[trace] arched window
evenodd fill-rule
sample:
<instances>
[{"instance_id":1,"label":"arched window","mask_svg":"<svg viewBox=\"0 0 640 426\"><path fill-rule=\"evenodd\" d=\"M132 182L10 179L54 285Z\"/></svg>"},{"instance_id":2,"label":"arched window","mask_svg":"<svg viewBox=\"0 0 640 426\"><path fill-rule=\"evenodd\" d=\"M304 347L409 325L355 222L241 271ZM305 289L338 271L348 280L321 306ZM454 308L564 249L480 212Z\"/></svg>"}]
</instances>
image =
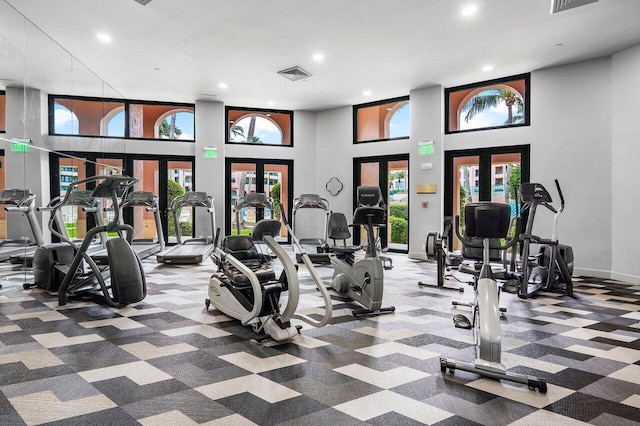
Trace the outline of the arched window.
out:
<instances>
[{"instance_id":1,"label":"arched window","mask_svg":"<svg viewBox=\"0 0 640 426\"><path fill-rule=\"evenodd\" d=\"M391 139L407 137L409 135L410 123L409 119L410 113L410 107L409 101L397 103L395 107L388 112L387 137Z\"/></svg>"},{"instance_id":2,"label":"arched window","mask_svg":"<svg viewBox=\"0 0 640 426\"><path fill-rule=\"evenodd\" d=\"M184 109L175 109L162 114L154 126L154 137L157 139L168 139L195 140L194 123L194 114L192 110Z\"/></svg>"},{"instance_id":3,"label":"arched window","mask_svg":"<svg viewBox=\"0 0 640 426\"><path fill-rule=\"evenodd\" d=\"M54 128L55 134L75 135L79 135L79 122L77 116L65 106L55 102L54 109Z\"/></svg>"},{"instance_id":4,"label":"arched window","mask_svg":"<svg viewBox=\"0 0 640 426\"><path fill-rule=\"evenodd\" d=\"M109 137L124 137L125 123L125 115L124 106L113 109L108 113L107 113L103 119L101 123L101 135Z\"/></svg>"},{"instance_id":5,"label":"arched window","mask_svg":"<svg viewBox=\"0 0 640 426\"><path fill-rule=\"evenodd\" d=\"M226 111L227 133L225 143L232 144L258 144L268 146L293 146L293 111L281 110L273 110L227 106Z\"/></svg>"},{"instance_id":6,"label":"arched window","mask_svg":"<svg viewBox=\"0 0 640 426\"><path fill-rule=\"evenodd\" d=\"M523 74L514 76L445 89L446 116L445 125L445 133L490 129L519 126L529 126L529 120L529 88L530 74Z\"/></svg>"},{"instance_id":7,"label":"arched window","mask_svg":"<svg viewBox=\"0 0 640 426\"><path fill-rule=\"evenodd\" d=\"M373 142L392 140L405 139L409 138L410 134L410 103L409 96L405 96L398 98L390 99L363 104L353 106L354 122L354 143Z\"/></svg>"},{"instance_id":8,"label":"arched window","mask_svg":"<svg viewBox=\"0 0 640 426\"><path fill-rule=\"evenodd\" d=\"M487 89L483 89L474 94L463 104L460 105L459 122L459 130L476 129L481 128L507 126L509 125L520 124L524 122L524 101L522 95L517 92L514 88L508 86L501 85Z\"/></svg>"},{"instance_id":9,"label":"arched window","mask_svg":"<svg viewBox=\"0 0 640 426\"><path fill-rule=\"evenodd\" d=\"M272 145L282 145L283 139L283 134L280 128L268 115L260 114L249 114L242 117L231 125L229 138L229 142L236 143L246 143Z\"/></svg>"}]
</instances>

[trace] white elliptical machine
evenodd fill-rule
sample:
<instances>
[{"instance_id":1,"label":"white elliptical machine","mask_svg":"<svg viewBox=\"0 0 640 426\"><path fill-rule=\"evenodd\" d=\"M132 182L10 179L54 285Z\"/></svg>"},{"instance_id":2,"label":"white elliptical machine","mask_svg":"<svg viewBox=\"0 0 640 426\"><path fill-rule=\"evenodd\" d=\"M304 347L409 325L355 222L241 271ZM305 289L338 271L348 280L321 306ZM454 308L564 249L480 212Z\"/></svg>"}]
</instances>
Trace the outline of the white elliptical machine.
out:
<instances>
[{"instance_id":1,"label":"white elliptical machine","mask_svg":"<svg viewBox=\"0 0 640 426\"><path fill-rule=\"evenodd\" d=\"M225 237L218 247L219 229L216 238L216 247L212 257L219 270L211 276L208 290L209 296L204 302L207 309L212 305L221 312L240 321L244 326L251 326L257 334L256 341L260 342L269 338L277 342L286 342L296 337L301 327L291 324L291 318L297 318L317 327L325 325L331 319L331 298L322 285L318 285L325 301L326 316L319 322L304 316L295 314L299 299L299 283L296 266L289 255L274 238L280 233L281 223L277 219L264 219L256 222L251 235L234 235ZM238 201L240 205L272 210L272 200L263 193L251 193ZM258 252L255 242L264 242L281 264L283 269L278 279L270 266L270 257ZM287 299L284 311L280 309L280 297L283 292L287 292ZM302 257L308 265L312 265L306 253Z\"/></svg>"}]
</instances>

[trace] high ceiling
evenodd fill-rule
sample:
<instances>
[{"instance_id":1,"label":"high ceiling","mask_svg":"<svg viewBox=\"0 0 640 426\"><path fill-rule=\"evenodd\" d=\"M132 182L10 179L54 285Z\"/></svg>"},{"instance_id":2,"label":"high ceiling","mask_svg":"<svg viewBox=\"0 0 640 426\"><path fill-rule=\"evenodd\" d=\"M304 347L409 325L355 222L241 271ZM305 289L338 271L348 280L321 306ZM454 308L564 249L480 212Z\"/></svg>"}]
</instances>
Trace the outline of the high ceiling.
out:
<instances>
[{"instance_id":1,"label":"high ceiling","mask_svg":"<svg viewBox=\"0 0 640 426\"><path fill-rule=\"evenodd\" d=\"M407 95L411 89L439 84L447 87L517 74L556 65L605 56L640 43L640 0L604 0L550 15L550 0L154 0L144 6L134 0L0 0L0 85L28 85L59 94L85 95L159 101L192 102L198 99L216 100L239 106L318 110ZM279 70L298 65L313 75L307 79L292 82L277 74ZM106 83L99 92L87 69ZM460 11L473 4L478 11L467 18ZM97 40L100 31L112 37L108 44ZM324 60L316 63L312 55L322 52ZM487 64L494 69L482 71Z\"/></svg>"}]
</instances>

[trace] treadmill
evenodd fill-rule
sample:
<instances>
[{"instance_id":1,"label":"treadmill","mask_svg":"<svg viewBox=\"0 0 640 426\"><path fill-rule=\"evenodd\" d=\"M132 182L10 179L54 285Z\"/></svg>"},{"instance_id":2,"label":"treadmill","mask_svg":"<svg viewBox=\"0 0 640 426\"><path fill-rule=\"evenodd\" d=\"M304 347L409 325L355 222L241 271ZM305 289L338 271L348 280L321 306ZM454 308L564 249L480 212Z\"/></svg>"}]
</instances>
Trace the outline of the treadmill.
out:
<instances>
[{"instance_id":1,"label":"treadmill","mask_svg":"<svg viewBox=\"0 0 640 426\"><path fill-rule=\"evenodd\" d=\"M8 260L15 255L23 255L30 251L34 252L37 247L45 244L43 234L35 214L35 200L36 196L30 190L24 189L5 189L0 192L0 205L4 205L4 209L8 212L18 212L25 216L36 242L34 242L27 238L23 238L12 240L0 240L0 262Z\"/></svg>"},{"instance_id":2,"label":"treadmill","mask_svg":"<svg viewBox=\"0 0 640 426\"><path fill-rule=\"evenodd\" d=\"M215 249L215 245L213 240L215 233L215 211L212 197L208 196L206 192L190 191L180 197L176 197L172 202L168 212L173 214L177 240L178 244L170 249L157 255L157 262L167 264L198 264L210 256ZM184 208L204 208L210 217L211 237L183 239L181 234L179 218L179 209Z\"/></svg>"},{"instance_id":3,"label":"treadmill","mask_svg":"<svg viewBox=\"0 0 640 426\"><path fill-rule=\"evenodd\" d=\"M317 194L303 194L294 200L292 219L292 227L294 234L298 237L300 245L314 264L330 264L330 258L329 254L325 249L327 246L327 233L328 219L331 212L328 201ZM294 251L296 255L296 261L303 264L302 253L298 251L294 244Z\"/></svg>"},{"instance_id":4,"label":"treadmill","mask_svg":"<svg viewBox=\"0 0 640 426\"><path fill-rule=\"evenodd\" d=\"M92 196L92 190L76 190L69 194L68 201L65 207L70 206L81 207L85 213L91 214L94 219L96 226L102 226L102 217L100 213L100 199ZM58 232L66 237L66 240L71 241L64 220L61 209L54 209L62 200L64 196L59 196L52 199L46 207L40 207L36 209L39 211L55 211L54 215L51 219L55 223L55 227ZM34 255L37 247L29 247L29 250L11 256L9 261L13 264L22 264L29 267L32 265ZM100 233L99 238L92 242L88 249L88 253L94 253L101 250L105 250L104 245L106 241L106 234ZM83 239L74 239L73 242L77 244L81 243Z\"/></svg>"},{"instance_id":5,"label":"treadmill","mask_svg":"<svg viewBox=\"0 0 640 426\"><path fill-rule=\"evenodd\" d=\"M123 202L120 206L120 218L123 217L124 208L129 207L144 207L146 212L153 212L157 239L149 238L133 238L131 242L131 246L140 259L144 259L165 249L164 237L158 204L158 197L149 191L133 191L128 194ZM106 250L101 250L90 255L97 265L109 265L109 260ZM136 229L134 225L134 233Z\"/></svg>"},{"instance_id":6,"label":"treadmill","mask_svg":"<svg viewBox=\"0 0 640 426\"><path fill-rule=\"evenodd\" d=\"M265 193L248 193L238 199L235 207L236 225L236 235L242 235L242 225L243 221L242 216L242 211L245 209L255 209L255 216L258 217L258 209L270 211L273 219L274 206L273 205L273 199ZM276 258L276 256L262 240L253 240L254 244L258 250L260 258L264 261L269 261ZM247 230L243 233L247 234ZM251 235L251 230L248 234Z\"/></svg>"}]
</instances>

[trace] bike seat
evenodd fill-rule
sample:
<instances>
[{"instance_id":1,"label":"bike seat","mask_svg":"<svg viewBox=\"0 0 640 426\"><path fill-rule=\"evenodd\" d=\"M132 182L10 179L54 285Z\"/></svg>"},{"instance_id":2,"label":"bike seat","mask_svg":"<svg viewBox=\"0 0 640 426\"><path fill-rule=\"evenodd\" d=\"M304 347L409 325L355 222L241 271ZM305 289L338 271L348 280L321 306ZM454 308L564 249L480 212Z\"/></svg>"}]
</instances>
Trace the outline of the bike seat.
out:
<instances>
[{"instance_id":1,"label":"bike seat","mask_svg":"<svg viewBox=\"0 0 640 426\"><path fill-rule=\"evenodd\" d=\"M458 271L478 277L483 263L474 263L470 264L466 263L463 263L458 266ZM506 279L507 270L503 267L498 265L491 265L492 273L496 279Z\"/></svg>"},{"instance_id":2,"label":"bike seat","mask_svg":"<svg viewBox=\"0 0 640 426\"><path fill-rule=\"evenodd\" d=\"M248 277L240 272L234 268L225 268L224 273L227 277L233 284L239 287L249 286L251 284ZM268 269L264 269L260 270L254 270L253 272L256 276L261 284L275 280L275 271Z\"/></svg>"},{"instance_id":3,"label":"bike seat","mask_svg":"<svg viewBox=\"0 0 640 426\"><path fill-rule=\"evenodd\" d=\"M457 328L470 329L472 328L472 324L470 320L464 315L460 314L456 314L453 318L454 326Z\"/></svg>"},{"instance_id":4,"label":"bike seat","mask_svg":"<svg viewBox=\"0 0 640 426\"><path fill-rule=\"evenodd\" d=\"M332 251L339 254L352 254L360 250L360 247L352 246L343 247L339 246L333 246L335 247L331 247L331 251Z\"/></svg>"}]
</instances>

